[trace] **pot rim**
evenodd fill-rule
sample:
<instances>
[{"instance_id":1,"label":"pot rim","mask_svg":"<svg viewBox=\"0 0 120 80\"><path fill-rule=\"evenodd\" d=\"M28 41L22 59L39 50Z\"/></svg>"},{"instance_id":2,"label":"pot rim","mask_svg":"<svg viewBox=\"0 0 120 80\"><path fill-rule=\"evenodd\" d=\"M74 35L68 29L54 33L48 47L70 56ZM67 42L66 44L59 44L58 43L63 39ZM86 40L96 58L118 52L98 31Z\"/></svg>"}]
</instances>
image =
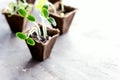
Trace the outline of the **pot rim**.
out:
<instances>
[{"instance_id":1,"label":"pot rim","mask_svg":"<svg viewBox=\"0 0 120 80\"><path fill-rule=\"evenodd\" d=\"M33 38L32 38L36 43L40 44L44 45L43 46L48 44L52 38L53 39L55 37L59 36L60 34L60 33L59 29L56 29L47 27L47 32L49 30L56 31L56 34L52 36L50 36L52 37L45 42L45 43L39 40L39 41ZM27 32L27 31L26 30L26 32ZM49 36L49 35L48 34L48 36Z\"/></svg>"},{"instance_id":2,"label":"pot rim","mask_svg":"<svg viewBox=\"0 0 120 80\"><path fill-rule=\"evenodd\" d=\"M59 32L60 33L58 29L49 29L54 31L58 32L54 35L44 43L45 42L39 41L39 42L34 39L37 43L39 43L43 45L47 45L50 41L52 39L55 37L59 36Z\"/></svg>"},{"instance_id":3,"label":"pot rim","mask_svg":"<svg viewBox=\"0 0 120 80\"><path fill-rule=\"evenodd\" d=\"M5 9L3 9L2 12L3 15L7 14L8 16L9 12L5 11ZM14 14L11 16L15 16L24 17L18 14Z\"/></svg>"}]
</instances>

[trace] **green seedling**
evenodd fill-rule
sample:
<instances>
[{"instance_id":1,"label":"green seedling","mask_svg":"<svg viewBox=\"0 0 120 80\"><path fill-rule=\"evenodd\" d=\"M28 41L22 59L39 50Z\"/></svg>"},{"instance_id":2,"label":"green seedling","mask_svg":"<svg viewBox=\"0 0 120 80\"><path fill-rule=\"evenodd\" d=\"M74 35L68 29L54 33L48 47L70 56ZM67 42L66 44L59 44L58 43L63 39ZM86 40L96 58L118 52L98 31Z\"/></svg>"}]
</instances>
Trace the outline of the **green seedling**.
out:
<instances>
[{"instance_id":1,"label":"green seedling","mask_svg":"<svg viewBox=\"0 0 120 80\"><path fill-rule=\"evenodd\" d=\"M55 18L49 17L49 13L48 9L49 5L53 7L54 9L55 14L56 12L56 10L53 4L52 6L52 3L51 3L46 0L38 0L38 4L35 6L37 10L38 9L40 12L40 17L43 17L47 20L54 26L56 26L56 23L54 19Z\"/></svg>"},{"instance_id":2,"label":"green seedling","mask_svg":"<svg viewBox=\"0 0 120 80\"><path fill-rule=\"evenodd\" d=\"M65 9L63 4L63 0L60 0L61 7L60 5L61 9L62 12L60 13L60 17L61 15L63 18ZM56 15L57 13L57 11L55 7L52 3L47 0L47 5L48 3L49 7L50 5Z\"/></svg>"},{"instance_id":3,"label":"green seedling","mask_svg":"<svg viewBox=\"0 0 120 80\"><path fill-rule=\"evenodd\" d=\"M64 13L64 9L63 0L60 0L61 6L62 13L63 11Z\"/></svg>"},{"instance_id":4,"label":"green seedling","mask_svg":"<svg viewBox=\"0 0 120 80\"><path fill-rule=\"evenodd\" d=\"M64 11L65 11L63 3L63 0L60 0L61 5L61 9L62 13L61 11L60 16L64 16Z\"/></svg>"},{"instance_id":5,"label":"green seedling","mask_svg":"<svg viewBox=\"0 0 120 80\"><path fill-rule=\"evenodd\" d=\"M36 5L36 9L37 9L40 11L40 15L39 15L42 20L41 22L43 27L43 37L46 38L47 36L46 24L45 23L46 20L54 26L56 26L56 23L54 19L55 18L49 17L49 13L48 9L49 5L47 0L38 0L38 4Z\"/></svg>"},{"instance_id":6,"label":"green seedling","mask_svg":"<svg viewBox=\"0 0 120 80\"><path fill-rule=\"evenodd\" d=\"M31 27L27 33L25 32L18 32L17 31L16 36L22 40L26 40L26 41L29 45L34 46L35 45L35 41L31 38L29 37L33 35L33 33L36 33L37 37L38 40L42 40L42 38L46 39L47 41L47 29L45 21L47 20L49 22L53 25L56 26L56 24L55 20L51 17L49 17L48 6L47 4L46 6L46 0L38 0L39 4L35 7L38 9L39 9L40 13L40 18L42 19L41 23L42 23L43 34L42 36L40 28L36 21L35 17L31 14L28 14L25 9L20 8L18 11L19 14L24 17L29 21L33 23L35 26Z\"/></svg>"},{"instance_id":7,"label":"green seedling","mask_svg":"<svg viewBox=\"0 0 120 80\"><path fill-rule=\"evenodd\" d=\"M31 38L30 39L30 35L31 35L35 32L37 34L37 38L40 40L39 34L40 36L41 34L38 24L36 23L36 19L35 18L32 14L28 14L25 9L19 9L18 12L20 15L24 17L29 21L35 24L35 27L32 27L29 31L28 33L21 32L17 32L16 35L19 39L26 40L26 41L29 45L34 46L35 45L35 41Z\"/></svg>"},{"instance_id":8,"label":"green seedling","mask_svg":"<svg viewBox=\"0 0 120 80\"><path fill-rule=\"evenodd\" d=\"M15 14L18 14L18 10L20 9L24 9L27 13L28 12L31 10L32 5L27 3L26 0L20 1L22 0L17 0L17 2L10 2L10 3L7 9L6 10L9 14L9 16L11 16Z\"/></svg>"}]
</instances>

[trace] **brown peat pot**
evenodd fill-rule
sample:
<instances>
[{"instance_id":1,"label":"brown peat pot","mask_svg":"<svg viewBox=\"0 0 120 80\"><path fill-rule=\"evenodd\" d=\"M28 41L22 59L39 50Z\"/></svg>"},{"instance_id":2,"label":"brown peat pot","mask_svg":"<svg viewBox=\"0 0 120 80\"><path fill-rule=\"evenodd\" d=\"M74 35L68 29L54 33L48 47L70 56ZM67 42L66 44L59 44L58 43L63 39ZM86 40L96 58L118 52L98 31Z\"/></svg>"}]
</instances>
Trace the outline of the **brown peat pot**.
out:
<instances>
[{"instance_id":1,"label":"brown peat pot","mask_svg":"<svg viewBox=\"0 0 120 80\"><path fill-rule=\"evenodd\" d=\"M49 0L49 2L53 3L53 4L61 0Z\"/></svg>"},{"instance_id":2,"label":"brown peat pot","mask_svg":"<svg viewBox=\"0 0 120 80\"><path fill-rule=\"evenodd\" d=\"M42 61L46 59L50 56L52 49L55 43L57 38L59 35L59 30L57 29L47 29L48 36L52 37L45 42L39 41L35 39L34 38L35 44L36 45L32 46L28 44L27 44L32 56L32 58L38 61Z\"/></svg>"},{"instance_id":3,"label":"brown peat pot","mask_svg":"<svg viewBox=\"0 0 120 80\"><path fill-rule=\"evenodd\" d=\"M54 18L57 24L58 25L53 28L58 28L60 30L60 34L62 34L66 33L69 29L75 14L77 10L78 9L68 6L64 5L65 11L64 12L64 16L63 17L59 15L61 14L59 14L61 11L61 6L60 2L58 2L54 4L57 10L57 14L55 14L51 8L49 9L50 13L50 16Z\"/></svg>"},{"instance_id":4,"label":"brown peat pot","mask_svg":"<svg viewBox=\"0 0 120 80\"><path fill-rule=\"evenodd\" d=\"M25 18L17 14L15 14L10 17L9 16L8 17L9 13L3 12L3 14L5 17L9 25L12 32L14 33L18 32L22 32L24 29L26 25L27 21Z\"/></svg>"},{"instance_id":5,"label":"brown peat pot","mask_svg":"<svg viewBox=\"0 0 120 80\"><path fill-rule=\"evenodd\" d=\"M22 16L18 15L20 14L15 14L11 16L9 16L9 13L4 9L3 8L2 13L5 17L9 25L12 32L14 33L18 32L22 32L25 28L27 24L27 20ZM31 13L33 9L33 6L30 11L27 13Z\"/></svg>"}]
</instances>

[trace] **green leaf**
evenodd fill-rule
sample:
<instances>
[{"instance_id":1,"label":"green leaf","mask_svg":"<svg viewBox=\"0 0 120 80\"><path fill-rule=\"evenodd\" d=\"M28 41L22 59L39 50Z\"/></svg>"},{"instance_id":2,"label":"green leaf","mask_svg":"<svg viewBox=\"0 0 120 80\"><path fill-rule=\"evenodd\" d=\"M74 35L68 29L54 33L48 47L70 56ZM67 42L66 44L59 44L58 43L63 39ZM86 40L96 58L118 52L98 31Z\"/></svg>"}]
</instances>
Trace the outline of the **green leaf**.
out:
<instances>
[{"instance_id":1,"label":"green leaf","mask_svg":"<svg viewBox=\"0 0 120 80\"><path fill-rule=\"evenodd\" d=\"M44 8L42 8L42 15L46 18L50 17L49 16L49 14L48 9Z\"/></svg>"},{"instance_id":2,"label":"green leaf","mask_svg":"<svg viewBox=\"0 0 120 80\"><path fill-rule=\"evenodd\" d=\"M27 37L24 33L20 32L17 32L16 35L18 38L23 40L27 39Z\"/></svg>"},{"instance_id":3,"label":"green leaf","mask_svg":"<svg viewBox=\"0 0 120 80\"><path fill-rule=\"evenodd\" d=\"M28 15L27 18L29 21L34 22L36 21L35 17L32 15Z\"/></svg>"},{"instance_id":4,"label":"green leaf","mask_svg":"<svg viewBox=\"0 0 120 80\"><path fill-rule=\"evenodd\" d=\"M27 41L28 44L32 46L36 45L35 44L35 42L32 38L28 38Z\"/></svg>"},{"instance_id":5,"label":"green leaf","mask_svg":"<svg viewBox=\"0 0 120 80\"><path fill-rule=\"evenodd\" d=\"M42 7L48 9L48 5L47 6L46 4Z\"/></svg>"},{"instance_id":6,"label":"green leaf","mask_svg":"<svg viewBox=\"0 0 120 80\"><path fill-rule=\"evenodd\" d=\"M56 26L57 25L55 19L51 17L49 17L48 20L53 26Z\"/></svg>"},{"instance_id":7,"label":"green leaf","mask_svg":"<svg viewBox=\"0 0 120 80\"><path fill-rule=\"evenodd\" d=\"M21 16L25 17L27 14L26 10L24 9L19 9L18 12Z\"/></svg>"}]
</instances>

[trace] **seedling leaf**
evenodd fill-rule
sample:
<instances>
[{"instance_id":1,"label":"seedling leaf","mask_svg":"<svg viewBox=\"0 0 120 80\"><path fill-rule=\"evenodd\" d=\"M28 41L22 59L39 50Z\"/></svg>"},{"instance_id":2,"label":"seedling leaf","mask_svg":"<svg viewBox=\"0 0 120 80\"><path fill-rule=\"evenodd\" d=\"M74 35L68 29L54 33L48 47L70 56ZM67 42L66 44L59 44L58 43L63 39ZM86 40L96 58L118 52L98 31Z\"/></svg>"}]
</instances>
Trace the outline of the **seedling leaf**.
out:
<instances>
[{"instance_id":1,"label":"seedling leaf","mask_svg":"<svg viewBox=\"0 0 120 80\"><path fill-rule=\"evenodd\" d=\"M48 9L48 5L45 5L42 7Z\"/></svg>"},{"instance_id":2,"label":"seedling leaf","mask_svg":"<svg viewBox=\"0 0 120 80\"><path fill-rule=\"evenodd\" d=\"M27 18L29 21L34 22L36 21L35 17L32 15L28 15Z\"/></svg>"},{"instance_id":3,"label":"seedling leaf","mask_svg":"<svg viewBox=\"0 0 120 80\"><path fill-rule=\"evenodd\" d=\"M17 32L16 35L17 37L23 40L27 39L27 36L23 33L21 32Z\"/></svg>"},{"instance_id":4,"label":"seedling leaf","mask_svg":"<svg viewBox=\"0 0 120 80\"><path fill-rule=\"evenodd\" d=\"M32 46L36 45L35 44L35 42L32 38L28 38L27 41L28 44Z\"/></svg>"},{"instance_id":5,"label":"seedling leaf","mask_svg":"<svg viewBox=\"0 0 120 80\"><path fill-rule=\"evenodd\" d=\"M48 20L53 26L56 26L57 25L55 19L51 17L49 17Z\"/></svg>"},{"instance_id":6,"label":"seedling leaf","mask_svg":"<svg viewBox=\"0 0 120 80\"><path fill-rule=\"evenodd\" d=\"M42 15L46 18L50 17L49 16L49 13L47 9L46 8L42 8Z\"/></svg>"},{"instance_id":7,"label":"seedling leaf","mask_svg":"<svg viewBox=\"0 0 120 80\"><path fill-rule=\"evenodd\" d=\"M18 12L21 16L25 17L27 14L26 10L22 9L19 9Z\"/></svg>"}]
</instances>

